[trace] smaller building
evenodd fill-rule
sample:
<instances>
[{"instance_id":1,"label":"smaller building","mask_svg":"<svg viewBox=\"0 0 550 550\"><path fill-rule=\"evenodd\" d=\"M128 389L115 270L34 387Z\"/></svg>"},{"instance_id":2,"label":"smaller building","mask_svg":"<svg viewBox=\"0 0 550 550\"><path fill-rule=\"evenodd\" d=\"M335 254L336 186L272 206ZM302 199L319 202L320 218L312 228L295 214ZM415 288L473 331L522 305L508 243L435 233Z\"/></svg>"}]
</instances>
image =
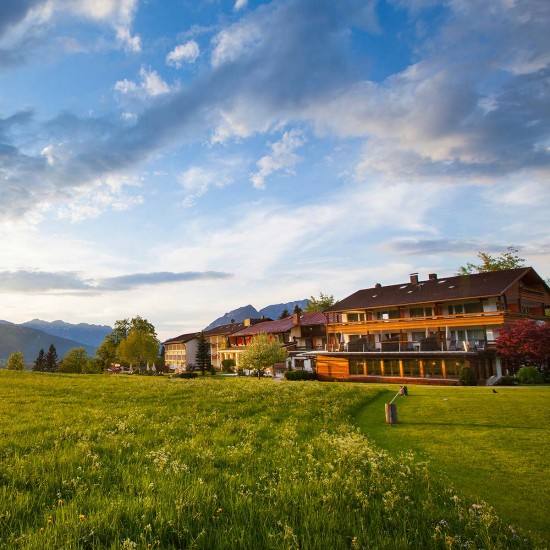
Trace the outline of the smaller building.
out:
<instances>
[{"instance_id":1,"label":"smaller building","mask_svg":"<svg viewBox=\"0 0 550 550\"><path fill-rule=\"evenodd\" d=\"M197 349L197 339L198 331L193 333L183 334L174 338L166 340L163 344L165 351L165 366L171 371L178 373L184 372L187 368L188 364L193 364L195 360Z\"/></svg>"}]
</instances>

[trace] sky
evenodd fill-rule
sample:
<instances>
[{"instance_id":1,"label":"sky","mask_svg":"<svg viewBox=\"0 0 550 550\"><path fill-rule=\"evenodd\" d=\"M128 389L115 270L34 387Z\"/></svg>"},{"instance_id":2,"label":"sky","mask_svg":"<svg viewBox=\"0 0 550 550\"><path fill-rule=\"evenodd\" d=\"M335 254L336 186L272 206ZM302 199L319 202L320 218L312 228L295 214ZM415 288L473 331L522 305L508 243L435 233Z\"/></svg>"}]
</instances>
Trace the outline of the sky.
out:
<instances>
[{"instance_id":1,"label":"sky","mask_svg":"<svg viewBox=\"0 0 550 550\"><path fill-rule=\"evenodd\" d=\"M140 315L154 324L161 339L201 329L223 313L250 303L258 309L325 293L341 299L362 288L408 281L409 273L451 275L482 251L498 254L512 244L541 277L550 277L550 4L545 0L372 0L1 0L0 13L0 319L20 323L34 318L113 325L116 320Z\"/></svg>"}]
</instances>

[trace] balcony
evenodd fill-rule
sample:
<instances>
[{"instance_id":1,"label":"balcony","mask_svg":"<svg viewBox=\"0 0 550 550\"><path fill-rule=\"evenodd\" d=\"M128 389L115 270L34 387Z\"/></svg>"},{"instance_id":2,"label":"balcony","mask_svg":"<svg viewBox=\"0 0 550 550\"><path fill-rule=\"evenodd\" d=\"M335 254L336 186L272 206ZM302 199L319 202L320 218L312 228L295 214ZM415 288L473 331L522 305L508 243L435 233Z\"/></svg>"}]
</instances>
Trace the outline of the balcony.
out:
<instances>
[{"instance_id":1,"label":"balcony","mask_svg":"<svg viewBox=\"0 0 550 550\"><path fill-rule=\"evenodd\" d=\"M387 319L377 319L354 322L327 323L327 330L328 334L340 333L365 334L377 331L389 331L412 330L419 328L429 328L436 329L442 327L463 327L485 325L500 325L506 322L525 318L530 316L517 313L497 311L473 313L433 315L420 317L406 317Z\"/></svg>"},{"instance_id":2,"label":"balcony","mask_svg":"<svg viewBox=\"0 0 550 550\"><path fill-rule=\"evenodd\" d=\"M494 350L496 347L496 341L492 340L440 340L430 337L420 340L390 340L377 343L373 343L367 342L363 339L352 341L348 343L333 344L328 346L328 351L335 352L377 353L384 352L406 352L447 351L465 352Z\"/></svg>"}]
</instances>

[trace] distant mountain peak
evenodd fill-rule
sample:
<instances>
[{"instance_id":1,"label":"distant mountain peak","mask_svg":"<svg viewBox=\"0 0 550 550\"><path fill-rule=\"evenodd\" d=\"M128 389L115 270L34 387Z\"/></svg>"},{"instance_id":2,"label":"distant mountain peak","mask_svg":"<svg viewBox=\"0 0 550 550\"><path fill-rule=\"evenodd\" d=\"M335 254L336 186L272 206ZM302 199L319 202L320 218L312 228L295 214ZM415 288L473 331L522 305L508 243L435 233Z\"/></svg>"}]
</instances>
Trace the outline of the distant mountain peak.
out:
<instances>
[{"instance_id":1,"label":"distant mountain peak","mask_svg":"<svg viewBox=\"0 0 550 550\"><path fill-rule=\"evenodd\" d=\"M296 304L302 309L306 309L309 300L305 299L291 302L276 304L265 307L258 311L250 304L236 309L226 313L222 316L218 318L203 330L209 330L216 327L234 322L241 322L248 318L258 318L263 317L275 320L278 319L282 312L286 309L291 315Z\"/></svg>"}]
</instances>

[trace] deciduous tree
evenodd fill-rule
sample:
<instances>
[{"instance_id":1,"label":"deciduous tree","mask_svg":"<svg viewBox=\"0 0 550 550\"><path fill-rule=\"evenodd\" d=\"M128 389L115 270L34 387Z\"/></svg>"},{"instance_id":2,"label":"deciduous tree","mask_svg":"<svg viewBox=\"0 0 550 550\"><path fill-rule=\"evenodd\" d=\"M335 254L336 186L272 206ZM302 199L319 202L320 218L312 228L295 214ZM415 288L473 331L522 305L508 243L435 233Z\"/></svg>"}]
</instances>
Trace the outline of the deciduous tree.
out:
<instances>
[{"instance_id":1,"label":"deciduous tree","mask_svg":"<svg viewBox=\"0 0 550 550\"><path fill-rule=\"evenodd\" d=\"M524 319L506 326L501 329L497 341L497 352L504 360L507 367L515 370L522 365L536 366L545 369L550 367L550 323L542 321L536 321L529 319Z\"/></svg>"},{"instance_id":2,"label":"deciduous tree","mask_svg":"<svg viewBox=\"0 0 550 550\"><path fill-rule=\"evenodd\" d=\"M69 373L83 373L86 368L87 363L89 359L85 349L82 347L74 347L68 351L58 366L58 372Z\"/></svg>"},{"instance_id":3,"label":"deciduous tree","mask_svg":"<svg viewBox=\"0 0 550 550\"><path fill-rule=\"evenodd\" d=\"M117 352L120 359L128 363L131 367L136 366L143 367L149 363L153 364L158 356L160 344L156 336L148 332L142 332L135 328L132 328L127 337L121 341L117 348Z\"/></svg>"},{"instance_id":4,"label":"deciduous tree","mask_svg":"<svg viewBox=\"0 0 550 550\"><path fill-rule=\"evenodd\" d=\"M22 351L18 351L13 353L8 357L6 369L10 370L16 370L20 371L25 369L24 357Z\"/></svg>"},{"instance_id":5,"label":"deciduous tree","mask_svg":"<svg viewBox=\"0 0 550 550\"><path fill-rule=\"evenodd\" d=\"M319 298L315 298L315 297L311 295L306 308L305 312L321 312L327 309L335 303L334 295L326 295L320 291Z\"/></svg>"},{"instance_id":6,"label":"deciduous tree","mask_svg":"<svg viewBox=\"0 0 550 550\"><path fill-rule=\"evenodd\" d=\"M526 261L518 255L519 250L513 246L509 246L505 251L501 252L499 256L494 256L486 252L478 252L477 256L481 261L481 263L477 265L469 262L464 266L460 267L456 275L466 275L475 273L479 273L524 267Z\"/></svg>"},{"instance_id":7,"label":"deciduous tree","mask_svg":"<svg viewBox=\"0 0 550 550\"><path fill-rule=\"evenodd\" d=\"M279 341L270 337L267 334L263 333L253 337L245 350L240 354L239 366L245 369L258 371L258 378L267 368L271 368L276 363L281 362L286 360L286 351L280 345Z\"/></svg>"}]
</instances>

